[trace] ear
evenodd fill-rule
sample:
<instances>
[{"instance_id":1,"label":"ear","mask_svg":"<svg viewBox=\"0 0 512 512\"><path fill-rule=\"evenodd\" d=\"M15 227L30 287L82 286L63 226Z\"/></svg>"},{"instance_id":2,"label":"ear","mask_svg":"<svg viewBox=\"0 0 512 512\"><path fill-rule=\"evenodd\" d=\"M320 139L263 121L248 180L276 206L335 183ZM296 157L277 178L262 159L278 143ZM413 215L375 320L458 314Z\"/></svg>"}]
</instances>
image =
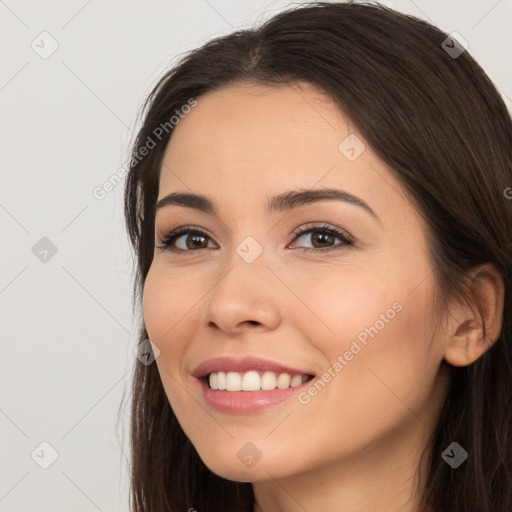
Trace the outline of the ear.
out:
<instances>
[{"instance_id":1,"label":"ear","mask_svg":"<svg viewBox=\"0 0 512 512\"><path fill-rule=\"evenodd\" d=\"M454 366L467 366L474 362L495 343L501 332L503 320L504 298L505 289L502 277L495 267L489 263L485 263L474 268L471 272L472 279L470 292L468 298L468 304L459 304L455 313L451 315L448 325L448 336L444 358L448 363Z\"/></svg>"}]
</instances>

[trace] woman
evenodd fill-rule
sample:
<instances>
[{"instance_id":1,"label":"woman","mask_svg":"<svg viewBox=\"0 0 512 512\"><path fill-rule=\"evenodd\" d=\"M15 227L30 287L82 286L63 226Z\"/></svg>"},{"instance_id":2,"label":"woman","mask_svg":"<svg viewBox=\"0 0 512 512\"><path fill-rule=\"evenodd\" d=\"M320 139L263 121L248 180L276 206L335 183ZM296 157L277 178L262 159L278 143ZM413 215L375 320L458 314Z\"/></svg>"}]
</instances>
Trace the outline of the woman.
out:
<instances>
[{"instance_id":1,"label":"woman","mask_svg":"<svg viewBox=\"0 0 512 512\"><path fill-rule=\"evenodd\" d=\"M136 360L131 425L133 511L295 511L508 512L512 510L511 385L511 342L512 202L512 124L506 106L490 80L461 44L430 24L379 5L318 3L284 11L258 28L220 37L187 55L157 83L144 106L142 124L132 150L132 163L125 190L125 212L129 234L137 256L135 299L144 314L138 341L153 348L156 364Z\"/></svg>"}]
</instances>

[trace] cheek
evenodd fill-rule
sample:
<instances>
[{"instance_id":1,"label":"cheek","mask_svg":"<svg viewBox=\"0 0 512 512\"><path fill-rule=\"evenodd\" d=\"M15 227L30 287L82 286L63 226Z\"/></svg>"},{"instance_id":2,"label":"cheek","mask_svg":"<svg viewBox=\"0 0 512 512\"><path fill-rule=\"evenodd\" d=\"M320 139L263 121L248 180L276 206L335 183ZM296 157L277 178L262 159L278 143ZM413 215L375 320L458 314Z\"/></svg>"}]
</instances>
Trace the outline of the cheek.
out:
<instances>
[{"instance_id":1,"label":"cheek","mask_svg":"<svg viewBox=\"0 0 512 512\"><path fill-rule=\"evenodd\" d=\"M157 266L152 266L147 275L143 291L143 313L145 325L150 339L159 346L160 350L167 350L171 347L179 346L173 341L172 346L170 341L176 339L175 335L179 327L183 327L180 321L186 313L190 311L194 303L194 298L187 292L190 288L182 285L176 278L163 271Z\"/></svg>"},{"instance_id":2,"label":"cheek","mask_svg":"<svg viewBox=\"0 0 512 512\"><path fill-rule=\"evenodd\" d=\"M388 268L386 272L380 267L371 272L349 272L333 271L329 278L310 275L295 289L298 297L302 298L307 307L302 303L290 309L312 345L323 355L324 366L334 365L340 355L346 360L333 389L339 386L354 391L356 396L365 396L371 402L372 398L392 393L378 378L382 373L382 378L393 389L417 389L425 376L431 376L437 367L435 339L432 346L432 353L428 352L432 336L431 308L429 301L431 290L427 281L412 293L415 277L406 273L394 273Z\"/></svg>"},{"instance_id":3,"label":"cheek","mask_svg":"<svg viewBox=\"0 0 512 512\"><path fill-rule=\"evenodd\" d=\"M158 278L152 266L147 275L143 290L142 305L143 315L146 328L150 339L155 342L161 337L167 304L166 303L168 299L162 292L165 287L161 286L161 282Z\"/></svg>"},{"instance_id":4,"label":"cheek","mask_svg":"<svg viewBox=\"0 0 512 512\"><path fill-rule=\"evenodd\" d=\"M143 293L143 313L146 330L151 341L159 348L160 352L156 362L163 386L171 405L177 414L186 410L189 398L188 394L184 393L182 385L177 384L177 378L181 381L183 368L183 359L192 335L191 331L197 324L194 320L194 311L193 307L197 302L197 296L191 292L191 283L186 284L183 279L156 265L151 267L146 278Z\"/></svg>"},{"instance_id":5,"label":"cheek","mask_svg":"<svg viewBox=\"0 0 512 512\"><path fill-rule=\"evenodd\" d=\"M337 314L323 319L335 330L337 335L314 340L318 349L322 351L329 362L324 369L323 379L326 384L317 386L318 392L312 386L302 398L301 405L310 417L328 417L330 421L312 425L309 434L311 439L332 439L331 451L338 454L350 448L363 447L394 429L412 422L421 425L416 416L423 418L427 422L430 397L439 363L436 359L435 351L427 353L432 332L429 326L429 313L424 306L424 301L397 294L396 308L386 295L379 296L374 292L368 295L357 292L352 299L344 297L335 300L339 307ZM325 449L319 443L319 452ZM381 319L380 314L385 314L386 319Z\"/></svg>"},{"instance_id":6,"label":"cheek","mask_svg":"<svg viewBox=\"0 0 512 512\"><path fill-rule=\"evenodd\" d=\"M293 306L288 309L289 315L304 319L300 324L307 327L308 339L313 344L322 343L318 347L327 354L335 357L349 347L351 340L359 336L363 340L365 330L379 321L380 315L389 311L388 316L395 316L393 305L398 295L390 287L389 283L380 283L367 272L345 272L341 269L336 269L316 275L309 273L307 279L296 280L298 284L294 289L299 300Z\"/></svg>"},{"instance_id":7,"label":"cheek","mask_svg":"<svg viewBox=\"0 0 512 512\"><path fill-rule=\"evenodd\" d=\"M354 407L358 409L362 423L370 420L375 413L382 423L392 424L397 418L407 419L411 411L421 411L426 407L440 361L436 354L436 349L431 322L430 309L427 301L428 289L426 288L409 295L396 291L395 296L384 300L369 298L365 306L364 320L359 316L356 321L346 316L351 336L342 339L350 359L343 371L343 378L338 381L338 391L350 394L354 397ZM353 356L351 347L359 346L360 350ZM352 318L356 318L357 313L354 309Z\"/></svg>"}]
</instances>

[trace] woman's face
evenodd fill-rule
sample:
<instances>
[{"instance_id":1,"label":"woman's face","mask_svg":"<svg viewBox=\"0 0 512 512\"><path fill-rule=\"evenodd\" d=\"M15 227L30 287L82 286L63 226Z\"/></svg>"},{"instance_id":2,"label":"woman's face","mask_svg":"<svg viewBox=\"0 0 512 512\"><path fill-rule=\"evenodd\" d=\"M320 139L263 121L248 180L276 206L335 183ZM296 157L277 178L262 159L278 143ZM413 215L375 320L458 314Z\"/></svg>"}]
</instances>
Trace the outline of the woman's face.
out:
<instances>
[{"instance_id":1,"label":"woman's face","mask_svg":"<svg viewBox=\"0 0 512 512\"><path fill-rule=\"evenodd\" d=\"M182 427L208 468L229 480L254 481L291 476L335 464L374 464L383 457L416 457L422 441L434 424L446 387L439 368L444 355L444 339L434 335L433 299L434 283L422 221L388 167L371 150L362 137L326 96L306 84L291 87L231 86L199 97L197 105L175 126L162 164L158 200L172 194L193 194L207 198L213 208L207 209L204 200L170 200L156 211L155 240L159 247L168 233L182 227L192 227L192 233L180 233L166 250L156 248L143 293L144 318L150 339L161 350L156 362L168 399ZM204 373L214 373L213 386L230 389L209 389ZM321 195L317 192L329 189L340 191ZM265 360L256 365L248 357Z\"/></svg>"}]
</instances>

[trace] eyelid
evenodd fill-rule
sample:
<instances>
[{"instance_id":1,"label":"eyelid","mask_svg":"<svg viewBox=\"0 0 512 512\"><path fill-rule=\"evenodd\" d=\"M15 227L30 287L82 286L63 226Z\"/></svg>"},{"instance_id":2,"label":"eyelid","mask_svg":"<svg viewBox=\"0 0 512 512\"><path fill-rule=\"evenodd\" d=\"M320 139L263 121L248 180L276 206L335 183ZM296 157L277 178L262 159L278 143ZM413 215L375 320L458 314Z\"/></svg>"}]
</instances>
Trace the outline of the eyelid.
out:
<instances>
[{"instance_id":1,"label":"eyelid","mask_svg":"<svg viewBox=\"0 0 512 512\"><path fill-rule=\"evenodd\" d=\"M183 225L175 228L167 229L162 229L162 235L156 238L162 239L170 235L175 235L180 234L191 231L196 231L202 234L206 234L209 238L213 239L213 237L207 229L196 225Z\"/></svg>"},{"instance_id":2,"label":"eyelid","mask_svg":"<svg viewBox=\"0 0 512 512\"><path fill-rule=\"evenodd\" d=\"M172 239L172 243L174 243L176 239L183 235L195 234L206 237L214 243L216 243L210 233L204 228L198 226L192 225L184 225L176 228L167 230L163 230L163 234L161 236L157 237L160 242L159 244L155 244L155 248L159 248L163 251L169 250L177 253L184 252L196 252L177 249L165 244L166 240Z\"/></svg>"},{"instance_id":3,"label":"eyelid","mask_svg":"<svg viewBox=\"0 0 512 512\"><path fill-rule=\"evenodd\" d=\"M314 232L326 232L342 241L334 246L322 247L318 248L314 247L299 247L295 249L304 252L322 252L333 251L342 248L351 248L355 242L354 237L344 230L328 223L324 221L312 221L293 230L287 242L287 247L298 239L307 234ZM207 230L201 227L192 225L184 225L164 232L159 238L161 244L155 244L155 248L158 248L163 251L170 251L176 253L196 252L207 247L189 250L177 248L173 245L178 238L185 235L194 235L203 236L216 245L214 239Z\"/></svg>"},{"instance_id":4,"label":"eyelid","mask_svg":"<svg viewBox=\"0 0 512 512\"><path fill-rule=\"evenodd\" d=\"M287 245L294 242L305 235L314 232L321 232L328 233L342 241L341 242L332 246L316 248L314 247L299 247L295 249L305 253L309 252L316 253L335 251L341 249L349 249L353 247L356 239L346 231L342 229L325 222L321 222L317 221L308 223L297 228L293 231L292 236Z\"/></svg>"},{"instance_id":5,"label":"eyelid","mask_svg":"<svg viewBox=\"0 0 512 512\"><path fill-rule=\"evenodd\" d=\"M355 238L346 231L342 229L325 222L321 221L314 221L303 225L302 225L293 230L291 237L289 242L293 241L299 237L310 232L315 231L321 231L332 232L337 236L348 240L346 241L355 242Z\"/></svg>"}]
</instances>

